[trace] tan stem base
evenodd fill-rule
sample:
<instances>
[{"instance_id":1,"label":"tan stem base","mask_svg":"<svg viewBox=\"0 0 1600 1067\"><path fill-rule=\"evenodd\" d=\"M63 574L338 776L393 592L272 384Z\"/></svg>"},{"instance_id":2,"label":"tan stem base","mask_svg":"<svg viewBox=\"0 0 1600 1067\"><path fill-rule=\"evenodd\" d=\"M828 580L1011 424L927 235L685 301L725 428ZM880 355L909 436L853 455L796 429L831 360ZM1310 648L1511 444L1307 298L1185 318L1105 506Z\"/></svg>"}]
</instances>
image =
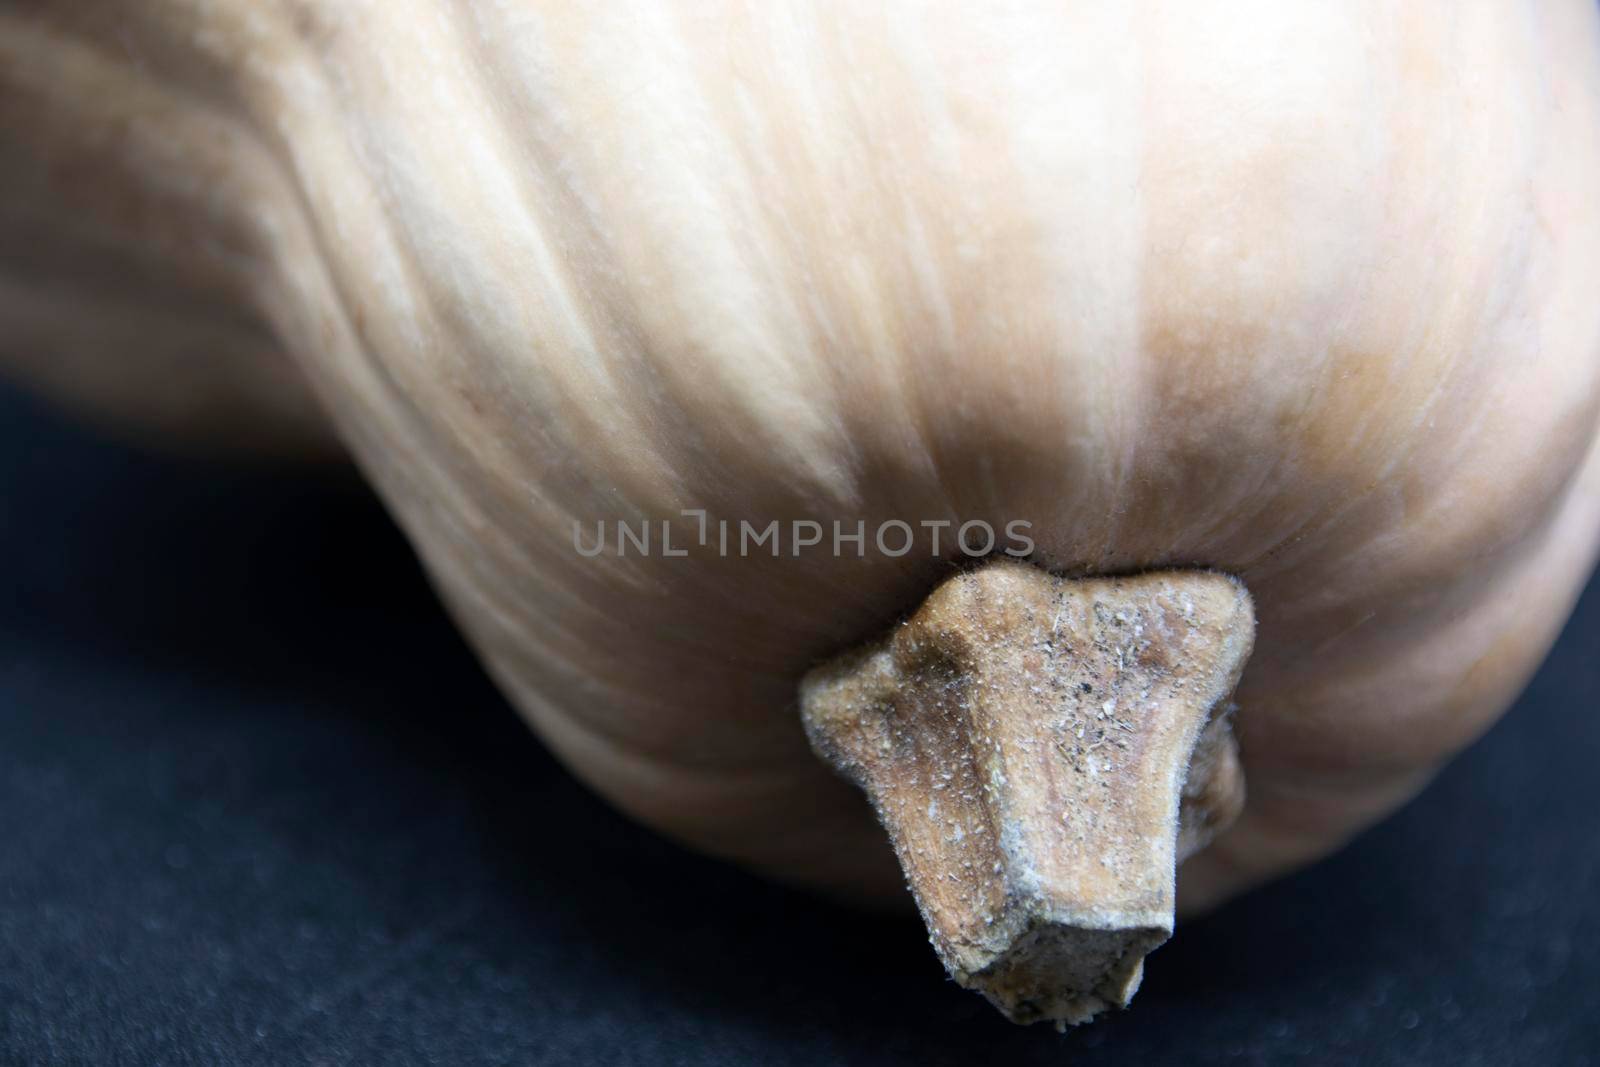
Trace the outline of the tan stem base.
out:
<instances>
[{"instance_id":1,"label":"tan stem base","mask_svg":"<svg viewBox=\"0 0 1600 1067\"><path fill-rule=\"evenodd\" d=\"M802 683L802 712L813 749L867 792L892 840L940 958L957 982L980 991L1014 1022L1082 1023L1109 1007L1124 1007L1138 987L1144 956L1172 934L1175 865L1238 815L1244 793L1226 703L1251 649L1254 625L1250 598L1238 581L1209 571L1170 571L1129 578L1064 580L1027 564L992 562L944 583L882 642L814 670Z\"/></svg>"}]
</instances>

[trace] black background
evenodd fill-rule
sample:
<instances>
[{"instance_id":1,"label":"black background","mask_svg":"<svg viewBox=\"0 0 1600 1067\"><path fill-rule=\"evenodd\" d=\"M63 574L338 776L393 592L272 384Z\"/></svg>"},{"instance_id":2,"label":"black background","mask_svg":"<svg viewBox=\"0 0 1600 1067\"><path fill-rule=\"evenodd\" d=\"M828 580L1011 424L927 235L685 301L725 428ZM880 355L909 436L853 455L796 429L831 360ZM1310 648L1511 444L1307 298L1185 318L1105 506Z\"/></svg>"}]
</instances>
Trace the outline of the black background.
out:
<instances>
[{"instance_id":1,"label":"black background","mask_svg":"<svg viewBox=\"0 0 1600 1067\"><path fill-rule=\"evenodd\" d=\"M93 437L9 393L0 395L0 1062L287 1064L700 1063L1103 1064L1316 1063L1583 1064L1600 1062L1600 810L1595 791L1600 752L1600 589L1591 589L1553 655L1515 710L1411 806L1334 858L1186 927L1151 959L1134 1009L1068 1035L1012 1027L945 979L916 924L857 915L684 852L615 815L555 766L473 664L379 506L351 480L151 457Z\"/></svg>"}]
</instances>

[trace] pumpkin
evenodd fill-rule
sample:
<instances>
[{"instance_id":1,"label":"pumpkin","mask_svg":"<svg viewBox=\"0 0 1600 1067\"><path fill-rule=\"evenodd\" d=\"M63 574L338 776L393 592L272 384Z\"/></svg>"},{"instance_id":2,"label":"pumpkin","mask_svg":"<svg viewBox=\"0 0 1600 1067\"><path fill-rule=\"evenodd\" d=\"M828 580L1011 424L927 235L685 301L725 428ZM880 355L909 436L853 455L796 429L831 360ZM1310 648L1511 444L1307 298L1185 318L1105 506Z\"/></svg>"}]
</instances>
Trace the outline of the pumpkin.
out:
<instances>
[{"instance_id":1,"label":"pumpkin","mask_svg":"<svg viewBox=\"0 0 1600 1067\"><path fill-rule=\"evenodd\" d=\"M1138 961L1172 921L1321 856L1404 801L1506 708L1550 644L1596 558L1600 505L1600 23L1587 0L1185 4L758 4L86 0L0 15L6 321L13 362L104 407L168 417L156 394L193 376L190 408L274 431L302 420L295 365L423 558L445 601L505 691L564 762L623 810L694 846L785 879L861 899L906 900L893 840L947 965L1017 1018L1079 1019L1131 995ZM960 818L1006 838L993 880L961 872L954 825L916 816L944 774L972 774ZM1103 771L1108 800L1067 790L1083 724L1153 761ZM1083 863L1142 848L1138 908L1101 899ZM1127 669L1111 713L1063 678L1108 686ZM980 900L1008 935L984 949Z\"/></svg>"}]
</instances>

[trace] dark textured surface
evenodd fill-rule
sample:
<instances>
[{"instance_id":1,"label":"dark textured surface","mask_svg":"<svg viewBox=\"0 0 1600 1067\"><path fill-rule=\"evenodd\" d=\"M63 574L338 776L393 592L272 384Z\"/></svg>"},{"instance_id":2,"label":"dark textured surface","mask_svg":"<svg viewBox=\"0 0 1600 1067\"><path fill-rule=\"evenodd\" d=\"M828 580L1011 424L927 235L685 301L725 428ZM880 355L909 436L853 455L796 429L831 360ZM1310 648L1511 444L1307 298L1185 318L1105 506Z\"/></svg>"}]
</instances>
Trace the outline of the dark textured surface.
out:
<instances>
[{"instance_id":1,"label":"dark textured surface","mask_svg":"<svg viewBox=\"0 0 1600 1067\"><path fill-rule=\"evenodd\" d=\"M378 506L351 485L151 458L91 438L7 393L0 400L0 1062L174 1064L808 1063L989 1064L1335 1063L1600 1064L1600 808L1594 793L1600 757L1600 590L1592 590L1520 706L1413 805L1333 859L1189 926L1152 958L1135 1010L1066 1036L1014 1028L945 980L915 925L854 915L687 854L617 817L556 768L473 665Z\"/></svg>"}]
</instances>

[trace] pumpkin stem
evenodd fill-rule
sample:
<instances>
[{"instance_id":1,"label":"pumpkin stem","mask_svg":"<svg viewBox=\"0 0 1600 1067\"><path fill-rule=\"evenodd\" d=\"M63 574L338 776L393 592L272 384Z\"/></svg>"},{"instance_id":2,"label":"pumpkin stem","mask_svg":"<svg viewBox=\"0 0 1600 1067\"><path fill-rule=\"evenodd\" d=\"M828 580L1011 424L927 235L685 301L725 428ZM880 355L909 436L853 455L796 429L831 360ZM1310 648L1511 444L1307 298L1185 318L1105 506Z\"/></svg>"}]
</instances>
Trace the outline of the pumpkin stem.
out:
<instances>
[{"instance_id":1,"label":"pumpkin stem","mask_svg":"<svg viewBox=\"0 0 1600 1067\"><path fill-rule=\"evenodd\" d=\"M1109 1007L1125 1007L1139 985L1144 957L1173 932L1175 864L1232 821L1243 803L1243 781L1229 724L1229 698L1252 646L1254 623L1250 598L1239 581L1210 571L1168 571L1127 578L1062 579L1025 563L995 561L946 581L883 641L813 670L802 683L802 714L815 752L865 790L888 832L940 958L958 984L980 991L1013 1022L1081 1023Z\"/></svg>"}]
</instances>

